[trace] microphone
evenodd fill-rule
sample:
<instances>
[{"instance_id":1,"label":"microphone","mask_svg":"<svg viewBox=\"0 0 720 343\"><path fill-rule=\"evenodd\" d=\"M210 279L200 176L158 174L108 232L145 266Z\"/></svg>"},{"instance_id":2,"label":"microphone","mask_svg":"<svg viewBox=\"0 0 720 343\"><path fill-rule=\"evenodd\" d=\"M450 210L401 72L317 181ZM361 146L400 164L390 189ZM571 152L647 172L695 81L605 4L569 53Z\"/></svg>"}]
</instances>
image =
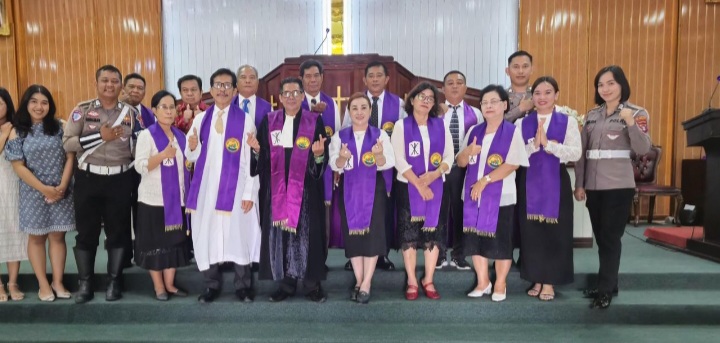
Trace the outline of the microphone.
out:
<instances>
[{"instance_id":1,"label":"microphone","mask_svg":"<svg viewBox=\"0 0 720 343\"><path fill-rule=\"evenodd\" d=\"M330 31L330 29L328 28L326 28L325 33L325 35L323 39L318 47L315 51L313 55L316 55L317 53L323 45L327 38Z\"/></svg>"},{"instance_id":2,"label":"microphone","mask_svg":"<svg viewBox=\"0 0 720 343\"><path fill-rule=\"evenodd\" d=\"M709 100L708 109L708 110L712 108L712 101L715 94L718 88L718 85L720 85L720 75L718 75L717 80L719 82L717 82Z\"/></svg>"}]
</instances>

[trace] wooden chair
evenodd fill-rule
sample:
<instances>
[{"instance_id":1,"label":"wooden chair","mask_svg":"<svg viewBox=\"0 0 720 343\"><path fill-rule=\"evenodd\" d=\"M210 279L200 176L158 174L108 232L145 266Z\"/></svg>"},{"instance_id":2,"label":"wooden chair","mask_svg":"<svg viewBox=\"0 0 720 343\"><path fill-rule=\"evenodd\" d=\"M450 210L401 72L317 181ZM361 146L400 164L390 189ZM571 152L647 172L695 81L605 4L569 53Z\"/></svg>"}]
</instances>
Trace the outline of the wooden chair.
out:
<instances>
[{"instance_id":1,"label":"wooden chair","mask_svg":"<svg viewBox=\"0 0 720 343\"><path fill-rule=\"evenodd\" d=\"M634 153L631 153L631 157L634 171L634 175L636 184L635 193L633 201L634 225L638 227L640 212L640 197L647 196L650 198L649 204L648 223L651 225L654 213L655 202L656 196L669 196L675 198L674 222L679 225L679 215L683 202L682 194L680 189L672 186L657 185L657 170L662 154L662 149L658 146L652 146L650 150L647 154L638 156Z\"/></svg>"}]
</instances>

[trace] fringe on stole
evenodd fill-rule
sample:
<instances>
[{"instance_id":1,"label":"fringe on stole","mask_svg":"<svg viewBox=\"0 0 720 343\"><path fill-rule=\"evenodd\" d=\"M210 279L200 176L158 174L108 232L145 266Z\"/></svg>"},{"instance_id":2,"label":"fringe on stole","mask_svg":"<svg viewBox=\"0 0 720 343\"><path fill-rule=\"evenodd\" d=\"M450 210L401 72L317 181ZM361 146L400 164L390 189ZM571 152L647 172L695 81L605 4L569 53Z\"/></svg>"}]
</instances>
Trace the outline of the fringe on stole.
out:
<instances>
[{"instance_id":1,"label":"fringe on stole","mask_svg":"<svg viewBox=\"0 0 720 343\"><path fill-rule=\"evenodd\" d=\"M173 231L180 230L184 227L183 226L182 224L179 224L175 225L166 225L165 228L165 232L169 232Z\"/></svg>"},{"instance_id":2,"label":"fringe on stole","mask_svg":"<svg viewBox=\"0 0 720 343\"><path fill-rule=\"evenodd\" d=\"M467 227L463 227L463 232L466 233L473 233L478 235L478 236L491 238L495 238L495 233L483 231L481 231L474 227L469 227L465 226Z\"/></svg>"},{"instance_id":3,"label":"fringe on stole","mask_svg":"<svg viewBox=\"0 0 720 343\"><path fill-rule=\"evenodd\" d=\"M526 219L533 221L537 221L541 223L556 224L558 224L558 218L548 218L543 215L540 215L528 214Z\"/></svg>"},{"instance_id":4,"label":"fringe on stole","mask_svg":"<svg viewBox=\"0 0 720 343\"><path fill-rule=\"evenodd\" d=\"M369 233L369 227L367 227L365 228L353 230L349 230L349 234L352 236L357 235L361 236Z\"/></svg>"}]
</instances>

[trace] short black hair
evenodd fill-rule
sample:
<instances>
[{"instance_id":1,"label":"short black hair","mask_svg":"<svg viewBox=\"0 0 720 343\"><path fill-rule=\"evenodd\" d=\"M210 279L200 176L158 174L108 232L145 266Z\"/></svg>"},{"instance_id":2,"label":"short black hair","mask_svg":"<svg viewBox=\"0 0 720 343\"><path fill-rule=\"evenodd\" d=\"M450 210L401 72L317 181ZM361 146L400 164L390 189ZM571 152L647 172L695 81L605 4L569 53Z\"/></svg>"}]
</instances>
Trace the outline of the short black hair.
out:
<instances>
[{"instance_id":1,"label":"short black hair","mask_svg":"<svg viewBox=\"0 0 720 343\"><path fill-rule=\"evenodd\" d=\"M324 73L322 64L318 61L313 59L311 59L304 61L300 66L300 77L303 77L306 70L312 67L317 67L321 75Z\"/></svg>"},{"instance_id":2,"label":"short black hair","mask_svg":"<svg viewBox=\"0 0 720 343\"><path fill-rule=\"evenodd\" d=\"M181 84L187 81L196 81L201 92L202 92L202 80L198 76L190 74L188 74L178 79L177 83L178 89L180 92L181 90Z\"/></svg>"},{"instance_id":3,"label":"short black hair","mask_svg":"<svg viewBox=\"0 0 720 343\"><path fill-rule=\"evenodd\" d=\"M626 102L629 98L631 94L630 86L626 76L623 70L620 66L614 65L608 65L610 66L603 67L597 74L594 80L595 92L595 104L598 105L605 103L605 101L600 95L598 89L598 84L602 75L608 72L612 73L614 80L620 85L621 89L621 96L620 103Z\"/></svg>"},{"instance_id":4,"label":"short black hair","mask_svg":"<svg viewBox=\"0 0 720 343\"><path fill-rule=\"evenodd\" d=\"M467 79L465 75L461 72L457 70L452 70L445 74L445 75L443 79L443 83L445 83L446 79L451 75L454 74L458 74L462 76L463 80L467 83Z\"/></svg>"},{"instance_id":5,"label":"short black hair","mask_svg":"<svg viewBox=\"0 0 720 343\"><path fill-rule=\"evenodd\" d=\"M12 123L15 116L15 109L14 104L12 100L12 98L8 90L4 88L0 87L0 98L5 102L7 110L6 115L6 121Z\"/></svg>"},{"instance_id":6,"label":"short black hair","mask_svg":"<svg viewBox=\"0 0 720 343\"><path fill-rule=\"evenodd\" d=\"M534 93L535 90L540 84L545 82L550 84L554 89L556 93L560 91L557 81L551 76L543 76L536 79L531 88L531 93Z\"/></svg>"},{"instance_id":7,"label":"short black hair","mask_svg":"<svg viewBox=\"0 0 720 343\"><path fill-rule=\"evenodd\" d=\"M218 76L222 75L226 75L231 76L232 84L233 88L236 88L237 84L237 78L236 74L229 69L227 68L220 68L213 73L210 78L210 83L211 87L213 86L215 78Z\"/></svg>"},{"instance_id":8,"label":"short black hair","mask_svg":"<svg viewBox=\"0 0 720 343\"><path fill-rule=\"evenodd\" d=\"M304 93L304 89L302 83L302 82L299 78L295 77L287 77L282 80L279 87L280 94L281 92L282 94L284 85L288 84L295 83L299 85L299 90Z\"/></svg>"},{"instance_id":9,"label":"short black hair","mask_svg":"<svg viewBox=\"0 0 720 343\"><path fill-rule=\"evenodd\" d=\"M480 101L482 104L483 97L487 94L493 92L497 92L501 100L501 101L505 101L508 105L503 113L507 113L509 110L509 94L502 85L491 84L482 89L479 96Z\"/></svg>"},{"instance_id":10,"label":"short black hair","mask_svg":"<svg viewBox=\"0 0 720 343\"><path fill-rule=\"evenodd\" d=\"M156 108L159 104L162 99L168 96L172 98L176 102L177 102L175 96L171 93L166 90L160 90L153 95L151 99L151 108Z\"/></svg>"},{"instance_id":11,"label":"short black hair","mask_svg":"<svg viewBox=\"0 0 720 343\"><path fill-rule=\"evenodd\" d=\"M382 62L378 61L372 61L366 65L364 74L366 77L368 73L370 68L377 67L382 67L383 70L385 75L388 76L388 72L387 68Z\"/></svg>"},{"instance_id":12,"label":"short black hair","mask_svg":"<svg viewBox=\"0 0 720 343\"><path fill-rule=\"evenodd\" d=\"M97 69L96 74L96 81L99 80L100 74L104 71L112 72L117 73L120 79L122 80L122 74L118 68L112 65L104 65Z\"/></svg>"},{"instance_id":13,"label":"short black hair","mask_svg":"<svg viewBox=\"0 0 720 343\"><path fill-rule=\"evenodd\" d=\"M14 126L18 135L25 138L31 131L32 125L32 120L28 108L29 103L33 95L39 93L47 97L49 105L49 109L48 113L43 120L44 135L53 136L59 133L60 127L59 121L55 119L56 107L54 100L50 92L45 86L34 84L27 88L22 97L12 126Z\"/></svg>"},{"instance_id":14,"label":"short black hair","mask_svg":"<svg viewBox=\"0 0 720 343\"><path fill-rule=\"evenodd\" d=\"M126 75L123 82L123 86L127 85L127 82L132 79L138 79L142 81L144 85L146 85L146 81L144 77L137 73L131 73L127 75Z\"/></svg>"},{"instance_id":15,"label":"short black hair","mask_svg":"<svg viewBox=\"0 0 720 343\"><path fill-rule=\"evenodd\" d=\"M510 65L511 64L513 59L517 57L524 56L528 57L530 61L531 65L533 62L533 58L531 54L526 51L522 50L519 50L510 55L508 59L508 65Z\"/></svg>"},{"instance_id":16,"label":"short black hair","mask_svg":"<svg viewBox=\"0 0 720 343\"><path fill-rule=\"evenodd\" d=\"M428 82L421 82L414 87L407 96L404 107L405 112L409 115L413 115L414 111L414 108L411 100L424 90L429 89L433 92L434 103L429 113L429 117L437 117L439 112L439 98L438 100L439 92L437 87Z\"/></svg>"}]
</instances>

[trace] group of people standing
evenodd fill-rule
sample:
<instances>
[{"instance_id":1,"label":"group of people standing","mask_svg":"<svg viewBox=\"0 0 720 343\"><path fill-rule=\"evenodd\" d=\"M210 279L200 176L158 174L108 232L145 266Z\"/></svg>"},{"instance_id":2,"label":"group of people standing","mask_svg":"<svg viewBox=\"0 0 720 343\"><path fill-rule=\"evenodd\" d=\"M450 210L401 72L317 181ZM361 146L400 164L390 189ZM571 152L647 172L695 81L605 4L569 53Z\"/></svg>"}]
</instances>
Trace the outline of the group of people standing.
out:
<instances>
[{"instance_id":1,"label":"group of people standing","mask_svg":"<svg viewBox=\"0 0 720 343\"><path fill-rule=\"evenodd\" d=\"M644 155L650 147L647 111L628 102L630 87L621 68L613 65L602 69L595 79L595 101L598 106L589 112L584 127L555 109L560 89L554 78L545 75L531 82L533 56L520 50L509 57L507 71L513 86L488 85L480 91L480 109L466 103L467 80L461 71L448 71L443 80L444 103L438 88L427 82L418 83L403 99L385 89L390 78L382 62L368 63L363 80L368 90L352 94L343 109L322 91L323 65L312 59L301 64L299 77L282 79L278 95L283 108L273 111L268 102L256 96L259 80L256 68L244 64L236 72L219 68L210 78L211 106L201 101L202 79L190 74L178 80L181 104L165 89L153 94L150 109L140 104L145 95L145 81L138 73L123 77L115 66L106 65L96 71L97 98L78 104L62 128L50 92L41 85L30 86L15 114L10 97L1 91L0 115L5 160L0 162L5 194L2 200L3 216L1 261L8 261L10 298L22 298L16 283L18 263L27 253L40 284L39 299L46 301L72 297L62 284L65 255L64 232L77 229L75 256L80 282L75 302L89 302L94 296L93 273L101 229L105 230L108 255L106 301L121 298L121 275L131 255L137 265L150 271L157 300L189 294L174 283L176 269L190 264L192 254L206 282L199 302L212 302L221 294L223 269L233 269L235 294L244 303L255 300L251 264L259 263L259 278L275 280L279 286L268 299L276 303L294 295L301 286L309 300L322 303L328 297L321 285L328 272L325 262L329 245L343 247L356 281L349 294L353 301L369 303L375 268L395 269L387 256L390 249L401 249L407 280L405 298L417 300L420 288L429 299L441 298L433 282L435 270L450 265L463 270L470 268L465 256L470 256L478 280L467 297L478 298L490 294L493 301L506 300L507 276L513 262L513 249L520 247L520 276L531 283L526 294L548 302L555 297L554 286L573 282L573 191L566 164L575 161L575 199L586 199L600 255L599 285L584 292L593 299L591 307L608 308L617 285L621 238L629 211L634 184L629 151ZM49 240L53 282L45 277L45 240ZM416 274L418 249L424 253L424 272L420 280ZM495 281L490 281L489 260L495 260ZM445 257L452 241L451 262Z\"/></svg>"}]
</instances>

